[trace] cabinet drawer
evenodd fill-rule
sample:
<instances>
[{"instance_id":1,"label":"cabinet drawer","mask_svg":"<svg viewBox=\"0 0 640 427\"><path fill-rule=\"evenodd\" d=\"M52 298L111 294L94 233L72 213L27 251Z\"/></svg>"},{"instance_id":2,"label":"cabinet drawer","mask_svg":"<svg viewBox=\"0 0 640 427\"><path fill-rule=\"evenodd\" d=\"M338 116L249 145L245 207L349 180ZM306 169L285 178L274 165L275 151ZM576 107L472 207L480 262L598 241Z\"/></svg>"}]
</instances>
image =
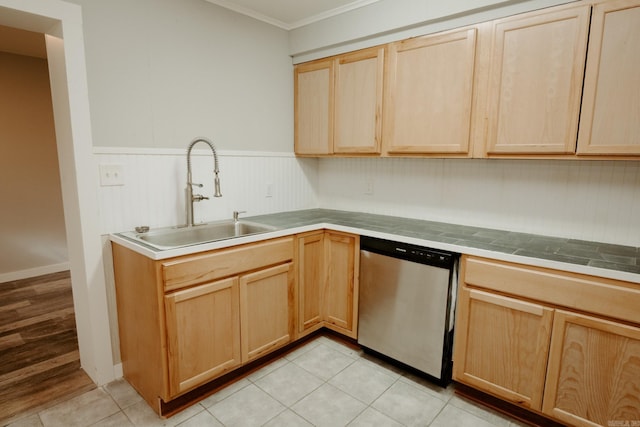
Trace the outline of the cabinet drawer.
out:
<instances>
[{"instance_id":1,"label":"cabinet drawer","mask_svg":"<svg viewBox=\"0 0 640 427\"><path fill-rule=\"evenodd\" d=\"M191 256L182 257L162 262L161 267L165 292L204 282L211 281L275 264L288 261L293 258L293 237L288 237L257 243Z\"/></svg>"},{"instance_id":2,"label":"cabinet drawer","mask_svg":"<svg viewBox=\"0 0 640 427\"><path fill-rule=\"evenodd\" d=\"M640 324L640 313L637 309L640 305L640 286L632 283L529 266L469 257L466 261L464 280L466 284L565 307Z\"/></svg>"}]
</instances>

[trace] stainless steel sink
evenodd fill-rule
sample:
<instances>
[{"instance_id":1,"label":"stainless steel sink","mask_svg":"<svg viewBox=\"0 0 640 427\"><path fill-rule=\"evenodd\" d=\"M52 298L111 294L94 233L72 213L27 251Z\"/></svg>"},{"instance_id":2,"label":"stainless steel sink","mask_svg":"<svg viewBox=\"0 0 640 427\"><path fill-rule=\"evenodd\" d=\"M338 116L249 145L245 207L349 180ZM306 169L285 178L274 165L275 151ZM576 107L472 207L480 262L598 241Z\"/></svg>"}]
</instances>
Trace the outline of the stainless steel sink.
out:
<instances>
[{"instance_id":1,"label":"stainless steel sink","mask_svg":"<svg viewBox=\"0 0 640 427\"><path fill-rule=\"evenodd\" d=\"M177 228L175 227L152 230L146 233L126 232L119 234L127 238L140 242L157 249L164 250L239 237L245 236L277 230L279 228L263 224L258 223L242 221L226 221L216 222L188 227Z\"/></svg>"}]
</instances>

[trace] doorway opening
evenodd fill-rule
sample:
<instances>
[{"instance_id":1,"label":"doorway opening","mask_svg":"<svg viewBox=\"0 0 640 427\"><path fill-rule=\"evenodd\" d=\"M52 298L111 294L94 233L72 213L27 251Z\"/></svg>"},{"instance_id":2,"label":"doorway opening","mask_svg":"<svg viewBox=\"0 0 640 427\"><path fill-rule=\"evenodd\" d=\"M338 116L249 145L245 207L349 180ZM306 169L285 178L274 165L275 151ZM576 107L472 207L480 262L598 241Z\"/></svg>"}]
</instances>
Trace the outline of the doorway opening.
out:
<instances>
[{"instance_id":1,"label":"doorway opening","mask_svg":"<svg viewBox=\"0 0 640 427\"><path fill-rule=\"evenodd\" d=\"M68 259L60 174L44 34L0 25L0 115L0 190L6 203L0 213L0 252L4 254L0 259L0 352L3 362L0 371L0 425L13 418L96 387L93 382L80 367L80 360Z\"/></svg>"},{"instance_id":2,"label":"doorway opening","mask_svg":"<svg viewBox=\"0 0 640 427\"><path fill-rule=\"evenodd\" d=\"M69 268L72 279L72 291L81 366L94 383L101 386L115 379L116 371L112 349L109 316L103 260L103 245L100 235L99 219L96 214L98 203L96 191L99 182L93 152L82 22L82 11L79 5L59 0L0 0L0 25L42 33L45 37L53 108L64 212Z\"/></svg>"}]
</instances>

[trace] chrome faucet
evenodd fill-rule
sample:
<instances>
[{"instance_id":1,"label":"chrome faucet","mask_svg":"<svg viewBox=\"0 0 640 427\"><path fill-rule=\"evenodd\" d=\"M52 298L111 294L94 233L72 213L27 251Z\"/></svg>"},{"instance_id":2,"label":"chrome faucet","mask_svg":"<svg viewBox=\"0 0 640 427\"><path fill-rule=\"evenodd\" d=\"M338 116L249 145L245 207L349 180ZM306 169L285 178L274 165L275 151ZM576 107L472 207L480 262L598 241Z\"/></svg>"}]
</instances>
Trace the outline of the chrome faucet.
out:
<instances>
[{"instance_id":1,"label":"chrome faucet","mask_svg":"<svg viewBox=\"0 0 640 427\"><path fill-rule=\"evenodd\" d=\"M246 213L246 211L233 211L233 219L234 223L238 223L239 221L239 215L243 213Z\"/></svg>"},{"instance_id":2,"label":"chrome faucet","mask_svg":"<svg viewBox=\"0 0 640 427\"><path fill-rule=\"evenodd\" d=\"M216 150L212 142L205 138L201 137L197 137L189 144L187 152L187 175L186 198L186 218L187 216L186 226L190 227L194 225L194 207L192 203L210 199L200 194L193 194L193 186L203 187L203 184L194 183L192 182L191 159L191 152L195 144L199 142L204 142L211 148L214 159L214 197L222 197L220 190L220 186L218 160Z\"/></svg>"}]
</instances>

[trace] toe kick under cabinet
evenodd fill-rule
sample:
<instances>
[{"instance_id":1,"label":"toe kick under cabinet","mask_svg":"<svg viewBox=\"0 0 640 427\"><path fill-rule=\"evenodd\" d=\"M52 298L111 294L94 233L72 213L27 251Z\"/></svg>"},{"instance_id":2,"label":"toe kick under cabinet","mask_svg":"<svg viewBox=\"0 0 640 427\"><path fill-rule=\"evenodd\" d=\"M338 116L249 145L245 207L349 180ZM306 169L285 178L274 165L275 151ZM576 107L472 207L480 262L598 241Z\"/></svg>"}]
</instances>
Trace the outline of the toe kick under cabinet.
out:
<instances>
[{"instance_id":1,"label":"toe kick under cabinet","mask_svg":"<svg viewBox=\"0 0 640 427\"><path fill-rule=\"evenodd\" d=\"M454 380L569 425L584 426L628 425L632 422L640 422L640 300L640 285L631 283L467 256L463 258L456 325L454 356Z\"/></svg>"},{"instance_id":2,"label":"toe kick under cabinet","mask_svg":"<svg viewBox=\"0 0 640 427\"><path fill-rule=\"evenodd\" d=\"M296 340L294 241L293 236L156 261L117 244L113 244L113 252L121 352L124 376L159 414L163 413L163 404L238 367Z\"/></svg>"}]
</instances>

